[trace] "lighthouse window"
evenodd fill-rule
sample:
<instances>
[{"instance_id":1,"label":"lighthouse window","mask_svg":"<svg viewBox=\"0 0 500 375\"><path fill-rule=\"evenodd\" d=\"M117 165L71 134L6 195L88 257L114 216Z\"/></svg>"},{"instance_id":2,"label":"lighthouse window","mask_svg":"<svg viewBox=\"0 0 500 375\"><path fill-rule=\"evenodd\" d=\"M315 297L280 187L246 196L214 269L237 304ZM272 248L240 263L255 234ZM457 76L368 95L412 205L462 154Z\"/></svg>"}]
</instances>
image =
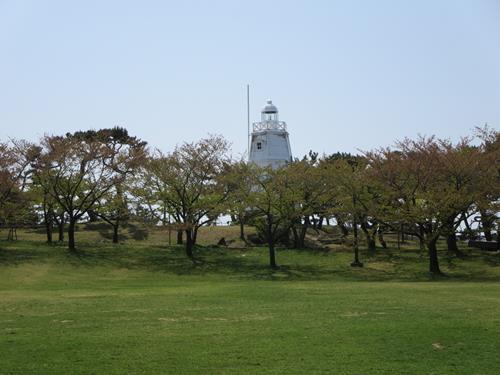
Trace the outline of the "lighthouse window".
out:
<instances>
[{"instance_id":1,"label":"lighthouse window","mask_svg":"<svg viewBox=\"0 0 500 375\"><path fill-rule=\"evenodd\" d=\"M263 143L259 142L257 144L257 149L260 150L262 149L262 144Z\"/></svg>"}]
</instances>

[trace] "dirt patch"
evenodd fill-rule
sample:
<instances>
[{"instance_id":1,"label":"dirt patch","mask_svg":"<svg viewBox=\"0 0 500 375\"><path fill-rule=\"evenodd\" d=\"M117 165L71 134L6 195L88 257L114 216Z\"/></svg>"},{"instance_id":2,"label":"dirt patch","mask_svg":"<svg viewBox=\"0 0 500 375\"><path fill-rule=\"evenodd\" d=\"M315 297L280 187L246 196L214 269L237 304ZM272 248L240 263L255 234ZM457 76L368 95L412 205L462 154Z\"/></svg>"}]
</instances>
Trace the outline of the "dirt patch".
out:
<instances>
[{"instance_id":1,"label":"dirt patch","mask_svg":"<svg viewBox=\"0 0 500 375\"><path fill-rule=\"evenodd\" d=\"M434 349L439 350L443 350L444 348L444 347L441 343L437 342L435 343L433 343L432 346Z\"/></svg>"}]
</instances>

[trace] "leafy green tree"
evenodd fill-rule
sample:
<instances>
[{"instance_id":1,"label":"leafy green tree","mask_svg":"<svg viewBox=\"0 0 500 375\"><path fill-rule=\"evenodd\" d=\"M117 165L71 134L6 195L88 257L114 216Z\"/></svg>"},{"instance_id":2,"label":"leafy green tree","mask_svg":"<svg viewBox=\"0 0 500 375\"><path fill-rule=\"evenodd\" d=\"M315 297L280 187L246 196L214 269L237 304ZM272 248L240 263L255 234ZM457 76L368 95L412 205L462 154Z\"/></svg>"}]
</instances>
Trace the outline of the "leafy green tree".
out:
<instances>
[{"instance_id":1,"label":"leafy green tree","mask_svg":"<svg viewBox=\"0 0 500 375\"><path fill-rule=\"evenodd\" d=\"M116 128L82 132L69 133L64 136L45 136L41 143L43 151L38 160L36 172L37 180L50 195L64 210L68 218L68 246L70 250L75 250L75 227L77 222L91 210L95 209L96 203L112 190L120 180L133 168L137 168L144 152L146 144L135 137L129 136L125 129L116 127Z\"/></svg>"},{"instance_id":2,"label":"leafy green tree","mask_svg":"<svg viewBox=\"0 0 500 375\"><path fill-rule=\"evenodd\" d=\"M222 179L223 174L229 162L228 154L229 144L224 138L217 136L212 136L194 143L185 143L169 154L164 154L158 151L149 159L145 166L146 184L142 184L142 195L152 208L156 205L161 205L175 220L179 228L185 231L186 237L185 247L187 256L194 261L193 249L195 245L199 228L212 222L226 210L226 203L228 196L228 190Z\"/></svg>"},{"instance_id":3,"label":"leafy green tree","mask_svg":"<svg viewBox=\"0 0 500 375\"><path fill-rule=\"evenodd\" d=\"M278 268L276 260L276 245L281 238L288 237L288 232L297 216L296 203L299 199L297 190L292 188L292 174L288 172L287 168L274 169L270 168L263 168L251 165L250 171L251 191L248 198L248 207L254 217L253 222L268 244L269 252L269 261L270 267L274 269Z\"/></svg>"},{"instance_id":4,"label":"leafy green tree","mask_svg":"<svg viewBox=\"0 0 500 375\"><path fill-rule=\"evenodd\" d=\"M37 157L40 151L39 147L29 142L22 140L12 140L9 142L0 142L0 208L9 199L9 195L14 192L25 191L32 173L32 163Z\"/></svg>"},{"instance_id":5,"label":"leafy green tree","mask_svg":"<svg viewBox=\"0 0 500 375\"><path fill-rule=\"evenodd\" d=\"M482 153L483 161L483 169L487 169L483 180L477 182L477 186L481 188L481 193L476 203L477 210L480 216L481 228L487 241L493 240L492 232L497 222L497 241L500 241L497 214L500 210L500 132L486 126L482 128L476 128L476 133L482 142L479 148Z\"/></svg>"},{"instance_id":6,"label":"leafy green tree","mask_svg":"<svg viewBox=\"0 0 500 375\"><path fill-rule=\"evenodd\" d=\"M17 237L16 230L19 225L28 224L35 224L36 220L36 215L33 208L32 195L28 190L28 188L32 174L32 164L40 152L39 148L35 145L29 142L22 140L12 140L8 142L0 142L0 220L5 225L9 227L8 239L13 239Z\"/></svg>"},{"instance_id":7,"label":"leafy green tree","mask_svg":"<svg viewBox=\"0 0 500 375\"><path fill-rule=\"evenodd\" d=\"M4 225L9 228L7 239L9 240L13 240L17 239L17 228L26 226L31 227L37 224L38 219L33 202L33 194L29 191L25 191L15 188L10 192L9 196L5 199L0 211L0 218Z\"/></svg>"},{"instance_id":8,"label":"leafy green tree","mask_svg":"<svg viewBox=\"0 0 500 375\"><path fill-rule=\"evenodd\" d=\"M458 248L457 243L456 232L463 219L463 213L467 212L471 215L475 214L481 205L476 202L482 202L490 188L495 186L494 169L494 163L487 159L490 155L484 153L482 149L472 145L472 139L464 138L455 145L446 140L437 140L439 165L435 182L441 188L442 196L442 206L446 207L446 211L441 208L442 212L448 212L448 217L443 217L443 234L446 238L449 253L463 258L463 254Z\"/></svg>"},{"instance_id":9,"label":"leafy green tree","mask_svg":"<svg viewBox=\"0 0 500 375\"><path fill-rule=\"evenodd\" d=\"M224 182L227 186L229 193L226 212L233 218L235 218L240 228L240 239L245 240L244 226L251 217L252 212L249 210L248 199L252 192L251 173L252 166L244 161L240 161L228 164L224 178Z\"/></svg>"},{"instance_id":10,"label":"leafy green tree","mask_svg":"<svg viewBox=\"0 0 500 375\"><path fill-rule=\"evenodd\" d=\"M337 217L341 217L350 221L353 233L353 247L354 259L350 266L357 267L362 267L363 265L359 258L359 248L358 233L360 218L366 214L366 210L362 203L365 192L363 181L363 169L358 161L354 161L344 158L338 158L333 160L329 160L325 166L326 169L329 173L330 181L330 185L335 198L335 204L330 207L331 213Z\"/></svg>"},{"instance_id":11,"label":"leafy green tree","mask_svg":"<svg viewBox=\"0 0 500 375\"><path fill-rule=\"evenodd\" d=\"M483 178L485 165L478 150L470 145L470 141L465 139L454 145L447 141L421 137L417 140L406 139L398 143L396 150L384 149L366 154L369 160L369 172L374 181L384 187L389 205L379 216L387 225L396 222L404 225L405 231L420 238L427 248L429 255L429 271L433 274L441 274L436 243L440 236L446 236L454 232L462 220L462 213L469 210L478 197L481 190L476 187Z\"/></svg>"},{"instance_id":12,"label":"leafy green tree","mask_svg":"<svg viewBox=\"0 0 500 375\"><path fill-rule=\"evenodd\" d=\"M307 231L311 226L314 217L318 217L317 221L322 221L334 199L327 171L319 165L314 153L311 158L304 158L289 165L283 172L288 177L287 188L291 191L286 195L289 199L288 206L292 225L291 227L294 240L294 246L298 248L305 248L305 239Z\"/></svg>"},{"instance_id":13,"label":"leafy green tree","mask_svg":"<svg viewBox=\"0 0 500 375\"><path fill-rule=\"evenodd\" d=\"M119 241L119 232L120 226L127 222L130 216L129 200L127 194L126 181L125 179L121 181L119 179L115 184L113 188L109 190L106 194L96 201L96 205L95 214L100 218L112 226L113 231L112 242L117 244Z\"/></svg>"},{"instance_id":14,"label":"leafy green tree","mask_svg":"<svg viewBox=\"0 0 500 375\"><path fill-rule=\"evenodd\" d=\"M33 177L29 186L29 189L33 197L34 204L36 208L41 214L42 221L45 227L47 242L52 244L53 240L53 233L54 225L56 225L58 229L58 241L63 243L64 237L65 212L64 208L60 206L51 194L51 187L48 182L43 184L39 182L40 173L33 173Z\"/></svg>"}]
</instances>

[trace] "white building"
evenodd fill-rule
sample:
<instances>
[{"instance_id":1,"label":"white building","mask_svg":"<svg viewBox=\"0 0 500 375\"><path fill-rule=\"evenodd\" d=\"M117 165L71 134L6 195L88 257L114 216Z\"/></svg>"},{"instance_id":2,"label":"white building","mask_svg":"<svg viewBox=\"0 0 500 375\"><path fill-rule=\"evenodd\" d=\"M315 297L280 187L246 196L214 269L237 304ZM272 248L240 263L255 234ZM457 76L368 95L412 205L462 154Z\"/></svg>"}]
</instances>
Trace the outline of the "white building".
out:
<instances>
[{"instance_id":1,"label":"white building","mask_svg":"<svg viewBox=\"0 0 500 375\"><path fill-rule=\"evenodd\" d=\"M273 168L278 168L292 161L292 156L286 122L279 121L278 109L269 99L261 112L261 121L253 123L253 130L251 134L250 150L249 155L249 161L254 163L259 166L263 167L270 166Z\"/></svg>"}]
</instances>

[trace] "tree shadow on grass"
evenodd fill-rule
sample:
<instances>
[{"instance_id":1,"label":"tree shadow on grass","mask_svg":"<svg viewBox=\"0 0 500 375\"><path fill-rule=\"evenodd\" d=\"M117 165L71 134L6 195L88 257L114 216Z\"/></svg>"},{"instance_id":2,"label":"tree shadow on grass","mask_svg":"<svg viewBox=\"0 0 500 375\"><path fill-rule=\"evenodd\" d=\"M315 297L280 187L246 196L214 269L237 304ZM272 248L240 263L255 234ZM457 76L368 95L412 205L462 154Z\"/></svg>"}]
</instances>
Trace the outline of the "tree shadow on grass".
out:
<instances>
[{"instance_id":1,"label":"tree shadow on grass","mask_svg":"<svg viewBox=\"0 0 500 375\"><path fill-rule=\"evenodd\" d=\"M146 227L141 227L133 223L129 223L126 227L131 236L133 240L140 241L147 240L149 236L149 232Z\"/></svg>"},{"instance_id":2,"label":"tree shadow on grass","mask_svg":"<svg viewBox=\"0 0 500 375\"><path fill-rule=\"evenodd\" d=\"M30 262L44 262L54 257L55 253L59 253L61 254L66 251L67 245L56 242L52 244L42 243L37 243L30 241L0 241L0 265L4 265L7 266L12 265L14 266Z\"/></svg>"},{"instance_id":3,"label":"tree shadow on grass","mask_svg":"<svg viewBox=\"0 0 500 375\"><path fill-rule=\"evenodd\" d=\"M278 281L311 280L380 281L403 281L407 282L437 280L427 273L427 258L417 250L400 252L395 250L384 250L370 257L362 251L362 260L366 265L362 268L350 268L352 253L349 249L333 251L327 251L320 249L280 249L278 255L279 269L271 269L267 263L267 248L241 249L230 249L214 247L196 247L195 252L195 262L188 259L183 246L137 245L121 245L86 243L80 243L77 252L69 252L64 244L50 245L27 241L11 243L0 241L0 266L19 265L25 263L39 263L48 262L88 268L97 267L139 270L189 276L218 275L233 278ZM475 251L470 253L466 260L455 259L447 260L454 266L446 265L444 253L440 254L447 277L436 279L456 281L500 281L500 272L485 273L488 268L500 266L500 254L483 254Z\"/></svg>"}]
</instances>

